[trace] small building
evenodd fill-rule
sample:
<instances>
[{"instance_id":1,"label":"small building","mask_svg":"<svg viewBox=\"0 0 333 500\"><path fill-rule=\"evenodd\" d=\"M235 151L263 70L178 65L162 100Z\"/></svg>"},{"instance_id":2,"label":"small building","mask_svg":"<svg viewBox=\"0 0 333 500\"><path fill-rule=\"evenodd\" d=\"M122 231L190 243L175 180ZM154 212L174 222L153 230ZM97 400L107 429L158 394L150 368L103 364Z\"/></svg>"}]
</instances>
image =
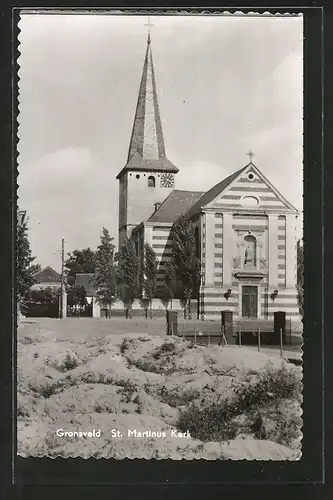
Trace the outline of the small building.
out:
<instances>
[{"instance_id":1,"label":"small building","mask_svg":"<svg viewBox=\"0 0 333 500\"><path fill-rule=\"evenodd\" d=\"M60 274L55 271L52 267L48 266L33 275L35 282L31 289L44 289L49 287L54 288L61 287L61 278Z\"/></svg>"}]
</instances>

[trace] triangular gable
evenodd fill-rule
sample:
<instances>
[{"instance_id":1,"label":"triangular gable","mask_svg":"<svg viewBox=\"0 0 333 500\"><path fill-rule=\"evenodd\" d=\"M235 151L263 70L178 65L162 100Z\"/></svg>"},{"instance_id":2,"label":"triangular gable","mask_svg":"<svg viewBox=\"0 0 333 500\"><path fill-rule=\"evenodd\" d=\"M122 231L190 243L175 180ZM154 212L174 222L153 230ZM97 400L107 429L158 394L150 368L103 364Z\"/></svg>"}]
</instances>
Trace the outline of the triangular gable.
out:
<instances>
[{"instance_id":1,"label":"triangular gable","mask_svg":"<svg viewBox=\"0 0 333 500\"><path fill-rule=\"evenodd\" d=\"M48 266L34 274L33 276L36 282L42 283L43 282L59 282L61 281L61 277L52 267Z\"/></svg>"},{"instance_id":2,"label":"triangular gable","mask_svg":"<svg viewBox=\"0 0 333 500\"><path fill-rule=\"evenodd\" d=\"M240 171L238 176L222 190L219 193L207 206L207 208L236 208L234 209L248 208L271 211L290 211L296 214L298 213L297 209L286 200L282 195L259 170L254 164L249 163L246 168ZM258 199L258 205L255 204Z\"/></svg>"}]
</instances>

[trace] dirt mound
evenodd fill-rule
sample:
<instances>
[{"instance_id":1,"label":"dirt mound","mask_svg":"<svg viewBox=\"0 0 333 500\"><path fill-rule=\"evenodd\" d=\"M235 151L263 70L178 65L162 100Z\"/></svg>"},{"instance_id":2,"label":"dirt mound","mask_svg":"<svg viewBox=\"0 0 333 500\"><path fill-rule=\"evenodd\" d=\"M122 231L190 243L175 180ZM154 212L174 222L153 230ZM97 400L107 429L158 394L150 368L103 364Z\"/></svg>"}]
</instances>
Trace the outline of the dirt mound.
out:
<instances>
[{"instance_id":1,"label":"dirt mound","mask_svg":"<svg viewBox=\"0 0 333 500\"><path fill-rule=\"evenodd\" d=\"M297 432L300 426L301 398L288 398L288 380L297 393L301 370L276 357L238 347L196 346L184 339L135 334L118 336L113 335L84 342L54 341L49 335L33 343L19 342L18 347L18 452L23 455L34 455L130 458L219 459L298 459L301 438ZM227 416L228 439L217 433L213 441L207 415L211 415L211 427L222 410ZM100 430L101 436L59 435L59 429L68 432L90 432ZM265 397L265 391L258 390L263 384L275 384L271 397ZM195 429L202 427L200 436L195 430L185 437L186 429L181 426L184 421ZM235 411L239 397L247 393L241 412ZM259 418L261 423L259 429L253 425ZM233 409L230 414L224 410L227 405ZM112 428L120 434L116 437L112 436Z\"/></svg>"}]
</instances>

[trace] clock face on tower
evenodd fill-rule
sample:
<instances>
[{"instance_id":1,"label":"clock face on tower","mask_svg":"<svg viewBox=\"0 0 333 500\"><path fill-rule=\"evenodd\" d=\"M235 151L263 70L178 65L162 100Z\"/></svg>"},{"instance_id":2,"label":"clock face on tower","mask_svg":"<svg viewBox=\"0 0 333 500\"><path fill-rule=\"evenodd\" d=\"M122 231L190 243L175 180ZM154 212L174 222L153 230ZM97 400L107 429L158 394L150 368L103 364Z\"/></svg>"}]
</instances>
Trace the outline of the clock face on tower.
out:
<instances>
[{"instance_id":1,"label":"clock face on tower","mask_svg":"<svg viewBox=\"0 0 333 500\"><path fill-rule=\"evenodd\" d=\"M170 173L165 173L161 175L161 179L160 182L161 187L165 187L169 188L174 187L174 175Z\"/></svg>"}]
</instances>

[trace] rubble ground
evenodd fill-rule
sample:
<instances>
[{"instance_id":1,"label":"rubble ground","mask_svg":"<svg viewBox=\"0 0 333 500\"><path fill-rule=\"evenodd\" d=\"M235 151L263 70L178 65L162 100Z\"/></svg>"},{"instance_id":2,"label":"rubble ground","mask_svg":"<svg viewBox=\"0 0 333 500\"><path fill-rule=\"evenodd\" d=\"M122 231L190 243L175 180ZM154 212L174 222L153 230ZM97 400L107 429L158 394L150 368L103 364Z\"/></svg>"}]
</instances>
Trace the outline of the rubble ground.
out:
<instances>
[{"instance_id":1,"label":"rubble ground","mask_svg":"<svg viewBox=\"0 0 333 500\"><path fill-rule=\"evenodd\" d=\"M199 346L180 338L139 334L110 335L92 339L72 340L55 340L51 330L34 336L20 336L18 342L18 453L23 456L71 456L116 458L229 459L296 460L301 456L301 411L302 369L277 357L240 347ZM73 432L100 430L101 436L83 437L58 435L57 429ZM117 438L112 435L112 429L119 431ZM128 429L136 431L128 435Z\"/></svg>"}]
</instances>

